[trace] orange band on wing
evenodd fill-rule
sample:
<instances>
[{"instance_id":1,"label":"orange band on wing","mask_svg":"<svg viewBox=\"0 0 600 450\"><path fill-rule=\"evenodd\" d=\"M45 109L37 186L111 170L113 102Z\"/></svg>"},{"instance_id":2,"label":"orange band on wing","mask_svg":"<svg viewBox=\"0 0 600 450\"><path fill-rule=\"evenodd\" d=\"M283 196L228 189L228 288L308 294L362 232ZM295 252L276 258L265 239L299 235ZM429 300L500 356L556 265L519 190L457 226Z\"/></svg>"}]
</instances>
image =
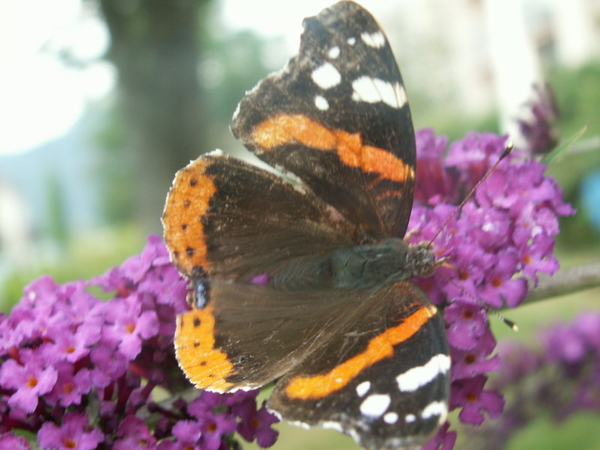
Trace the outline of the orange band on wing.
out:
<instances>
[{"instance_id":1,"label":"orange band on wing","mask_svg":"<svg viewBox=\"0 0 600 450\"><path fill-rule=\"evenodd\" d=\"M315 121L303 115L293 115L281 114L263 121L255 127L252 133L252 140L265 151L270 151L281 145L299 143L314 149L326 151L336 151L341 161L345 164L352 167L358 167L367 172L380 174L384 178L399 182L414 179L414 169L390 152L373 146L363 145L360 133L353 134L340 130L332 130Z\"/></svg>"},{"instance_id":2,"label":"orange band on wing","mask_svg":"<svg viewBox=\"0 0 600 450\"><path fill-rule=\"evenodd\" d=\"M197 309L178 315L177 320L177 325L174 342L175 342L176 356L180 366L190 381L198 388L222 392L229 390L234 385L224 380L234 372L234 364L228 360L227 354L215 348L215 341L214 332L215 318L213 314L214 307L210 305L202 309Z\"/></svg>"},{"instance_id":3,"label":"orange band on wing","mask_svg":"<svg viewBox=\"0 0 600 450\"><path fill-rule=\"evenodd\" d=\"M216 191L216 187L211 178L205 175L205 169L211 162L202 158L198 158L176 174L172 187L167 197L163 218L165 240L170 251L172 259L182 273L191 277L194 266L207 267L208 263L206 257L207 250L202 219L206 214L209 207L209 201Z\"/></svg>"},{"instance_id":4,"label":"orange band on wing","mask_svg":"<svg viewBox=\"0 0 600 450\"><path fill-rule=\"evenodd\" d=\"M404 318L402 323L392 328L388 329L380 335L372 339L366 349L361 353L339 365L329 372L325 374L308 377L297 377L292 379L286 387L285 391L288 397L301 400L322 398L344 387L364 369L387 357L391 357L394 352L394 346L409 339L432 317L436 314L436 309L432 304L420 308L408 317Z\"/></svg>"}]
</instances>

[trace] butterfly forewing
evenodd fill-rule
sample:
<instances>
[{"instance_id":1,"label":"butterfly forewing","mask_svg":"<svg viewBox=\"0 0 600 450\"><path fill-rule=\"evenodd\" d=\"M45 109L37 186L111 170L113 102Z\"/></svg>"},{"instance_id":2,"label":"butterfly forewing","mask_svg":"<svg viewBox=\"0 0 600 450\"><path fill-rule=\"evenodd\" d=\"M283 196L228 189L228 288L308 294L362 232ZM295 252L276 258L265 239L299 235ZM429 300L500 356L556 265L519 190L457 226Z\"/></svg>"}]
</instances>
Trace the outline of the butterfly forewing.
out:
<instances>
[{"instance_id":1,"label":"butterfly forewing","mask_svg":"<svg viewBox=\"0 0 600 450\"><path fill-rule=\"evenodd\" d=\"M294 174L307 184L316 194L373 237L404 236L412 204L415 169L415 146L413 126L402 79L386 36L371 15L354 2L342 2L305 21L299 54L291 60L283 71L265 79L241 101L235 116L232 131L245 145L267 163Z\"/></svg>"}]
</instances>

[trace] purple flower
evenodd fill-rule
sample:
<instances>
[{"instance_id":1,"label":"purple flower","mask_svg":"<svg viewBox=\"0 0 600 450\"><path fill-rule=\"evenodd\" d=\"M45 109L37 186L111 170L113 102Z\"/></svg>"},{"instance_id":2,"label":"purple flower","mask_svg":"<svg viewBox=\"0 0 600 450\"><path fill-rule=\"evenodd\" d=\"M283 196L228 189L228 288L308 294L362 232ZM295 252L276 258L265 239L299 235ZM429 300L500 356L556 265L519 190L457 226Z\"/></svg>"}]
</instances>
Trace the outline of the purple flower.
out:
<instances>
[{"instance_id":1,"label":"purple flower","mask_svg":"<svg viewBox=\"0 0 600 450\"><path fill-rule=\"evenodd\" d=\"M104 437L100 430L90 427L86 414L72 413L68 413L63 417L61 426L59 426L51 422L47 422L43 424L38 434L38 440L42 449L65 450L70 450L75 448L79 450L94 450Z\"/></svg>"},{"instance_id":2,"label":"purple flower","mask_svg":"<svg viewBox=\"0 0 600 450\"><path fill-rule=\"evenodd\" d=\"M92 380L94 385L99 388L104 388L110 385L111 382L124 376L128 368L128 361L124 354L120 352L116 352L114 349L104 345L98 345L91 350L90 357L90 361L92 365L91 374Z\"/></svg>"},{"instance_id":3,"label":"purple flower","mask_svg":"<svg viewBox=\"0 0 600 450\"><path fill-rule=\"evenodd\" d=\"M416 143L419 150L417 157L417 166L419 169L419 175L416 180L415 199L424 204L435 205L452 195L456 195L451 186L452 181L446 172L442 164L442 155L447 144L447 138L443 136L436 136L432 129L424 129L416 134Z\"/></svg>"},{"instance_id":4,"label":"purple flower","mask_svg":"<svg viewBox=\"0 0 600 450\"><path fill-rule=\"evenodd\" d=\"M456 431L448 431L450 425L447 421L445 424L441 426L436 435L426 444L422 448L422 450L449 450L453 449L456 441L457 435Z\"/></svg>"},{"instance_id":5,"label":"purple flower","mask_svg":"<svg viewBox=\"0 0 600 450\"><path fill-rule=\"evenodd\" d=\"M483 335L479 337L479 342L477 346L468 350L463 350L451 347L452 369L452 379L462 379L498 370L501 362L498 355L488 358L496 346L496 342L490 330L486 329Z\"/></svg>"},{"instance_id":6,"label":"purple flower","mask_svg":"<svg viewBox=\"0 0 600 450\"><path fill-rule=\"evenodd\" d=\"M514 249L509 248L497 251L497 257L495 263L487 272L486 280L482 284L478 292L481 297L485 299L486 303L497 308L501 307L504 303L511 307L516 307L525 298L528 288L527 281L523 278L513 278L518 271L519 263L518 255Z\"/></svg>"},{"instance_id":7,"label":"purple flower","mask_svg":"<svg viewBox=\"0 0 600 450\"><path fill-rule=\"evenodd\" d=\"M452 392L450 406L453 409L459 407L463 407L458 416L462 422L478 425L483 422L484 417L481 411L486 411L490 418L497 418L501 413L504 406L504 400L500 394L494 391L484 391L483 388L487 380L485 376L479 375L474 378L455 380L452 385Z\"/></svg>"},{"instance_id":8,"label":"purple flower","mask_svg":"<svg viewBox=\"0 0 600 450\"><path fill-rule=\"evenodd\" d=\"M220 447L223 436L231 434L235 431L236 425L235 417L226 411L217 415L213 409L224 403L227 397L216 393L203 392L201 396L193 401L188 408L189 414L197 421L197 425L201 431L201 445L203 449L210 450L216 450Z\"/></svg>"},{"instance_id":9,"label":"purple flower","mask_svg":"<svg viewBox=\"0 0 600 450\"><path fill-rule=\"evenodd\" d=\"M107 309L106 318L106 324L103 329L102 337L104 341L108 342L110 346L118 344L118 349L122 353L129 359L133 359L140 353L143 340L148 339L157 334L158 330L158 320L155 312L148 310L142 312L142 305L134 294L124 298L120 298L114 299L111 303L111 307Z\"/></svg>"},{"instance_id":10,"label":"purple flower","mask_svg":"<svg viewBox=\"0 0 600 450\"><path fill-rule=\"evenodd\" d=\"M112 447L113 450L146 449L152 449L156 448L156 440L145 422L141 419L137 417L129 415L119 424L116 434L117 438Z\"/></svg>"},{"instance_id":11,"label":"purple flower","mask_svg":"<svg viewBox=\"0 0 600 450\"><path fill-rule=\"evenodd\" d=\"M173 396L188 386L174 358L173 340L176 313L186 309L186 282L169 261L166 248L158 238L151 237L142 253L127 260L124 264L89 282L81 281L59 285L48 277L42 277L25 289L25 296L8 316L0 316L0 337L2 358L0 362L0 388L5 394L0 404L0 420L4 431L23 430L36 434L41 448L94 448L102 441L112 448L160 448L164 450L186 447L208 450L224 450L229 447L238 424L252 416L257 427L252 437L265 445L275 440L269 425L276 420L263 412L256 412L255 398L257 391L232 394L200 393L189 405L184 401L174 402L170 409L151 402L155 387L159 386ZM103 302L87 290L99 288L114 295L112 299ZM148 421L157 425L152 430L136 413L152 414ZM240 403L254 406L241 416ZM0 442L14 442L13 435L6 433ZM96 416L88 419L89 411L96 411ZM92 419L97 428L89 426Z\"/></svg>"},{"instance_id":12,"label":"purple flower","mask_svg":"<svg viewBox=\"0 0 600 450\"><path fill-rule=\"evenodd\" d=\"M225 414L215 414L205 417L201 422L201 444L203 449L208 450L218 450L221 446L224 436L232 434L236 428L236 421L235 417Z\"/></svg>"},{"instance_id":13,"label":"purple flower","mask_svg":"<svg viewBox=\"0 0 600 450\"><path fill-rule=\"evenodd\" d=\"M495 385L501 388L514 384L534 373L539 368L542 361L540 357L533 351L513 341L506 340L500 343L498 351L502 363L499 371L496 375L495 381Z\"/></svg>"},{"instance_id":14,"label":"purple flower","mask_svg":"<svg viewBox=\"0 0 600 450\"><path fill-rule=\"evenodd\" d=\"M202 433L199 426L198 422L194 420L179 420L173 427L172 433L180 447L177 448L199 448L199 441Z\"/></svg>"},{"instance_id":15,"label":"purple flower","mask_svg":"<svg viewBox=\"0 0 600 450\"><path fill-rule=\"evenodd\" d=\"M550 236L543 234L539 234L531 239L523 249L521 255L521 264L524 275L533 280L536 285L538 281L537 273L553 273L557 271L559 267L559 263L555 257L551 256L554 244L554 240Z\"/></svg>"},{"instance_id":16,"label":"purple flower","mask_svg":"<svg viewBox=\"0 0 600 450\"><path fill-rule=\"evenodd\" d=\"M0 368L0 385L7 389L15 390L8 400L8 404L12 407L19 408L27 413L32 413L38 405L39 397L50 392L53 388L57 380L57 370L51 366L44 367L41 360L34 355L31 351L21 351L21 358L22 364L12 359L5 361Z\"/></svg>"},{"instance_id":17,"label":"purple flower","mask_svg":"<svg viewBox=\"0 0 600 450\"><path fill-rule=\"evenodd\" d=\"M538 343L528 346L513 342L502 342L499 352L502 362L499 372L492 380L494 387L501 389L509 394L505 411L492 427L483 427L483 434L475 437L480 441L487 438L494 443L494 448L503 448L503 444L518 430L541 415L549 415L558 421L563 421L577 411L589 411L596 414L600 409L600 397L597 390L600 385L600 314L596 312L586 312L570 322L550 326L541 333L542 347Z\"/></svg>"},{"instance_id":18,"label":"purple flower","mask_svg":"<svg viewBox=\"0 0 600 450\"><path fill-rule=\"evenodd\" d=\"M536 84L532 87L532 93L530 98L521 108L515 121L520 135L521 141L520 146L533 154L543 154L548 152L554 148L558 141L558 136L556 125L559 113L553 91L548 83Z\"/></svg>"},{"instance_id":19,"label":"purple flower","mask_svg":"<svg viewBox=\"0 0 600 450\"><path fill-rule=\"evenodd\" d=\"M12 433L5 433L0 435L0 450L30 450L30 446L26 439L22 436L17 436Z\"/></svg>"},{"instance_id":20,"label":"purple flower","mask_svg":"<svg viewBox=\"0 0 600 450\"><path fill-rule=\"evenodd\" d=\"M485 334L488 328L488 321L485 312L481 306L469 301L456 300L444 310L444 315L447 325L447 333L449 342L453 347L464 350L470 350L476 347L479 342L481 337Z\"/></svg>"},{"instance_id":21,"label":"purple flower","mask_svg":"<svg viewBox=\"0 0 600 450\"><path fill-rule=\"evenodd\" d=\"M75 372L75 366L63 361L55 365L58 376L57 381L52 391L46 396L46 400L52 405L59 404L65 407L69 406L73 404L77 405L81 403L82 396L88 394L92 387L91 373L89 369L84 368Z\"/></svg>"},{"instance_id":22,"label":"purple flower","mask_svg":"<svg viewBox=\"0 0 600 450\"><path fill-rule=\"evenodd\" d=\"M254 408L248 408L243 414L240 414L242 421L238 424L237 429L238 433L245 439L250 442L256 438L257 444L262 448L266 448L272 446L276 441L278 436L278 432L270 427L273 424L279 422L278 418L267 410L264 404L258 411Z\"/></svg>"},{"instance_id":23,"label":"purple flower","mask_svg":"<svg viewBox=\"0 0 600 450\"><path fill-rule=\"evenodd\" d=\"M548 361L559 361L564 363L571 364L583 361L591 356L596 359L600 359L600 314L589 312L582 314L571 323L567 324L557 324L540 334L546 350L545 357Z\"/></svg>"}]
</instances>

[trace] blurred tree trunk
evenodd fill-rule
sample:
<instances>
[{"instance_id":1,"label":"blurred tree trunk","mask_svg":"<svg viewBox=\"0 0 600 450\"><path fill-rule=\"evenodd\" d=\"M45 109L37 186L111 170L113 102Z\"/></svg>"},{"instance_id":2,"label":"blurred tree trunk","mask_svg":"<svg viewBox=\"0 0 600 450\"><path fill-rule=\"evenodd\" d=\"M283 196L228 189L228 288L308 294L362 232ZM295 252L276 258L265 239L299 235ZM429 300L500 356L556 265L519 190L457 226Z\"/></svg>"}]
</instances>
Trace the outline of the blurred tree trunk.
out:
<instances>
[{"instance_id":1,"label":"blurred tree trunk","mask_svg":"<svg viewBox=\"0 0 600 450\"><path fill-rule=\"evenodd\" d=\"M197 75L200 53L198 44L202 9L210 0L141 0L137 1L121 0L99 0L111 37L111 45L108 56L118 70L122 112L128 133L128 145L131 155L122 155L132 163L135 191L136 216L148 233L161 232L160 218L166 194L176 171L198 156L202 148L202 139L205 134L201 92Z\"/></svg>"}]
</instances>

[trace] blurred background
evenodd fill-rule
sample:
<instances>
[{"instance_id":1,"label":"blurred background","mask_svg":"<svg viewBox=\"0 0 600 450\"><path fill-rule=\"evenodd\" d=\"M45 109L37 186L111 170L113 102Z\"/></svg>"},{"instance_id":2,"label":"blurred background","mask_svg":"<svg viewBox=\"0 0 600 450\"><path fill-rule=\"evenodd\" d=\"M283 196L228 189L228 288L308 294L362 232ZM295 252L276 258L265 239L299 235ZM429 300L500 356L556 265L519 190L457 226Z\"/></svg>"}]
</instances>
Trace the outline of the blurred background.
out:
<instances>
[{"instance_id":1,"label":"blurred background","mask_svg":"<svg viewBox=\"0 0 600 450\"><path fill-rule=\"evenodd\" d=\"M23 286L42 273L49 273L61 282L98 275L141 249L149 233L161 233L160 215L174 172L202 153L218 148L237 154L244 151L229 133L228 125L238 100L266 74L280 68L297 50L303 17L315 14L332 1L283 2L275 0L0 0L0 305L5 312L20 298ZM555 123L561 143L583 133L548 170L564 188L566 198L579 209L577 215L563 221L557 249L563 265L571 266L598 259L600 244L600 1L596 0L420 0L365 0L360 3L371 11L386 31L401 68L410 98L416 128L431 127L455 140L470 130L508 133L519 142L515 120L523 115L523 104L531 98L533 82L547 81L554 91L560 113ZM522 328L556 318L569 317L586 307L598 309L598 289L581 296L520 309L516 317ZM541 424L534 442L542 435L548 437L547 448L585 435L585 442L576 444L578 449L600 449L600 437L588 434L590 415L571 426L560 427L560 439L548 421ZM293 431L303 437L295 447L296 440L282 439L276 448L303 448L323 447L322 434L337 440L337 433ZM513 448L530 448L526 436L516 440ZM341 440L341 448L357 448L350 440Z\"/></svg>"}]
</instances>

